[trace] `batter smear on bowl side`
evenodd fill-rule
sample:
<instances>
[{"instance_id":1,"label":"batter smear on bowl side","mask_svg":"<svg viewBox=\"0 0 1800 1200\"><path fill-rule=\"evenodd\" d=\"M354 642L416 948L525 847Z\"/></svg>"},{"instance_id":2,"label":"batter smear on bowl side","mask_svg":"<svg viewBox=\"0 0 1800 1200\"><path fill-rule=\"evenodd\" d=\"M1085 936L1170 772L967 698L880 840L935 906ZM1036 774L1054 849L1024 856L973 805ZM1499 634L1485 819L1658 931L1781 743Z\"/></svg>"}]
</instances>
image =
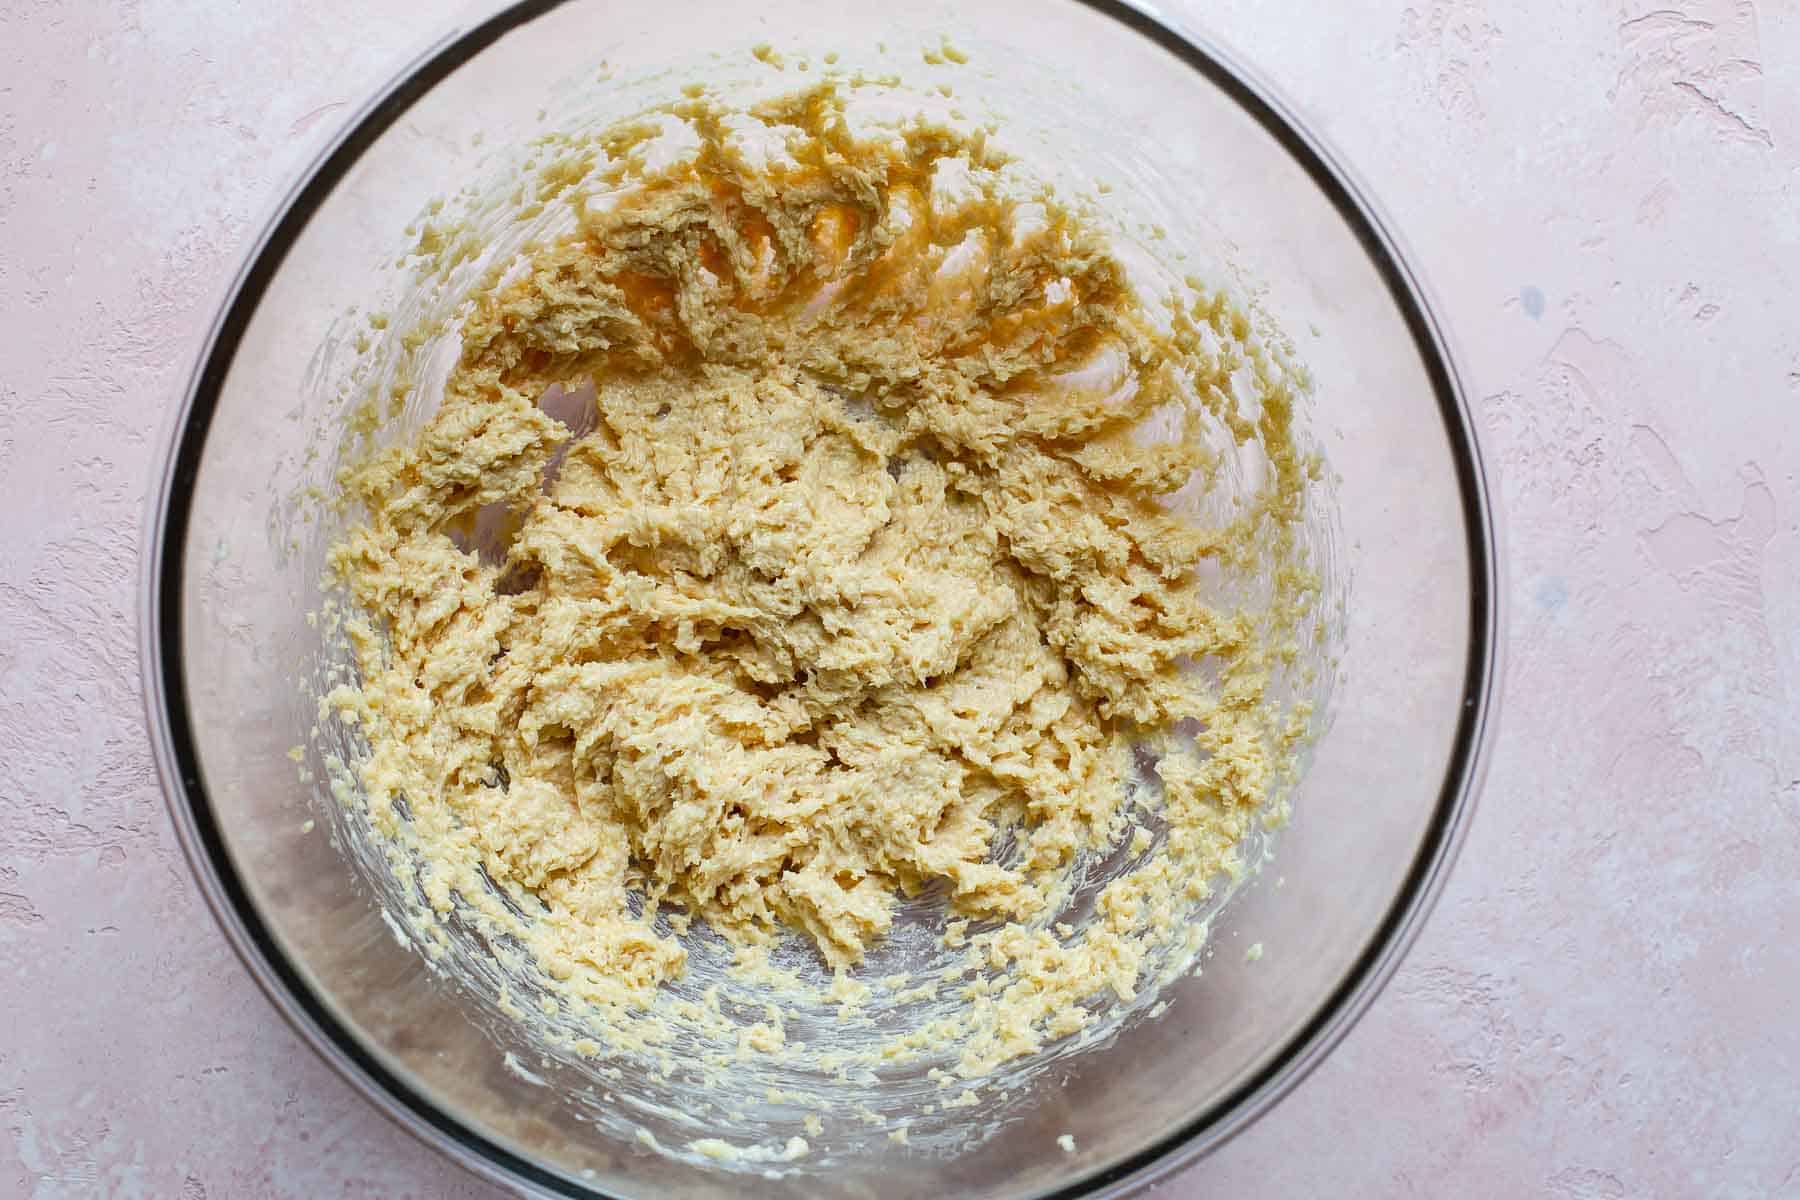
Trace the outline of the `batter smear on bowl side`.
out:
<instances>
[{"instance_id":1,"label":"batter smear on bowl side","mask_svg":"<svg viewBox=\"0 0 1800 1200\"><path fill-rule=\"evenodd\" d=\"M1003 158L982 136L919 119L854 130L830 84L738 112L699 94L591 141L600 190L582 200L580 227L472 294L441 406L417 434L346 472L348 494L367 511L331 558L358 616L349 624L362 681L332 697L368 738L359 776L376 829L418 847L429 905L486 904L563 988L594 1003L602 1042L623 1031L685 967L684 937L702 923L750 956L803 936L846 990L907 897L936 896L968 999L956 1016L895 1034L894 1047L956 1046L962 1073L973 1077L1087 1026L1105 1003L1137 995L1158 952L1192 935L1188 915L1238 866L1236 847L1289 783L1310 712L1271 690L1316 590L1293 550L1313 467L1290 435L1298 384L1224 300L1200 290L1144 299L1100 231L1053 197L1001 187ZM1194 516L1234 454L1259 454L1263 484L1227 516ZM1131 861L1074 912L1082 864L1111 854ZM1273 581L1255 612L1226 601L1222 582L1256 571ZM672 160L647 151L672 126L687 140ZM1253 380L1261 401L1247 416L1232 375ZM779 1050L779 1025L747 1038L749 1051Z\"/></svg>"}]
</instances>

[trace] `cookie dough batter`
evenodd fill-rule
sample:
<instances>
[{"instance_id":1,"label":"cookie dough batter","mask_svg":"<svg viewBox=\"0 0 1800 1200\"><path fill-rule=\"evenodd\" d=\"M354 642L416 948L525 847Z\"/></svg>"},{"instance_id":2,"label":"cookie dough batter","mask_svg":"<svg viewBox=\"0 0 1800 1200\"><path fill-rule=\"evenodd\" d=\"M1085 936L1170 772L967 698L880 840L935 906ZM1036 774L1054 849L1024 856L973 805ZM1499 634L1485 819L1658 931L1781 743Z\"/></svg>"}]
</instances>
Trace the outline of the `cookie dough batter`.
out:
<instances>
[{"instance_id":1,"label":"cookie dough batter","mask_svg":"<svg viewBox=\"0 0 1800 1200\"><path fill-rule=\"evenodd\" d=\"M1276 621L1214 606L1207 581L1288 552L1306 477L1287 432L1291 396L1246 346L1243 317L1199 292L1148 308L1097 231L1050 197L1008 195L987 140L919 120L880 134L852 131L830 84L737 114L700 95L598 139L573 158L580 228L474 294L441 407L412 441L374 456L345 477L367 514L332 558L364 619L354 624L362 686L336 698L369 738L361 776L377 826L415 836L429 860L421 885L434 906L500 894L545 972L611 1012L645 1009L683 965L690 920L751 949L797 933L844 976L888 933L901 897L940 894L951 945L972 946L991 982L971 993L967 1018L899 1039L962 1041L971 1074L1082 1027L1105 995L1132 996L1152 946L1183 934L1181 913L1206 894L1286 769L1300 726L1266 697ZM1263 448L1271 483L1229 523L1199 524L1176 501L1209 487L1222 454L1205 430ZM1103 889L1079 928L1062 925L1076 862L1117 850L1140 861ZM1229 376L1248 366L1268 385L1255 418L1241 416ZM647 148L673 123L692 137L689 152L654 165ZM1298 612L1306 585L1293 574L1277 600Z\"/></svg>"}]
</instances>

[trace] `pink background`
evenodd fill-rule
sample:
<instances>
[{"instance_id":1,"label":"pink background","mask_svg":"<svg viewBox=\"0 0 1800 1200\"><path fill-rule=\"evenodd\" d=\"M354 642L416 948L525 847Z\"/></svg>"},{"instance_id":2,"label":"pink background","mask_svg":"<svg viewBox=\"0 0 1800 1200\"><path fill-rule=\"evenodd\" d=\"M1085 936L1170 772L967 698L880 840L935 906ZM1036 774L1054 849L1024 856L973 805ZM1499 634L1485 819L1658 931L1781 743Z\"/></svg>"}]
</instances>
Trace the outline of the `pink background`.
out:
<instances>
[{"instance_id":1,"label":"pink background","mask_svg":"<svg viewBox=\"0 0 1800 1200\"><path fill-rule=\"evenodd\" d=\"M1800 1196L1800 648L1800 20L1800 8L1750 0L1305 0L1177 0L1269 73L1374 184L1434 283L1457 335L1510 532L1510 670L1493 770L1461 863L1419 946L1372 1012L1319 1072L1257 1128L1156 1192L1168 1200L1217 1195ZM138 710L135 588L140 507L163 421L244 245L287 175L448 16L427 4L9 0L0 19L0 609L0 1193L23 1196L493 1196L379 1117L293 1037L241 971L190 883L164 814Z\"/></svg>"}]
</instances>

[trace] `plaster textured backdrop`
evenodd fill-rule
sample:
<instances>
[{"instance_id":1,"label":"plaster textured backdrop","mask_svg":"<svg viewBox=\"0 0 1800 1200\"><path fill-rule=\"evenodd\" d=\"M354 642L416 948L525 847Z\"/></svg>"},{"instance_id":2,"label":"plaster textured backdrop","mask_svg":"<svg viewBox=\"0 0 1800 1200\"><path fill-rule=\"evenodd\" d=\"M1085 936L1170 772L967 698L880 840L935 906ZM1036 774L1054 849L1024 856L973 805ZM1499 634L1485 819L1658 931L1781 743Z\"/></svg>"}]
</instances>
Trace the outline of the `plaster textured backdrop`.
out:
<instances>
[{"instance_id":1,"label":"plaster textured backdrop","mask_svg":"<svg viewBox=\"0 0 1800 1200\"><path fill-rule=\"evenodd\" d=\"M1178 15L1217 30L1274 78L1372 181L1436 286L1459 342L1510 531L1510 664L1497 753L1468 846L1436 915L1394 984L1329 1062L1268 1119L1157 1195L1542 1195L1572 1200L1681 1195L1800 1197L1800 486L1800 7L1756 0L1308 0L1179 0ZM377 1116L292 1036L241 971L192 887L166 822L139 715L135 597L139 512L161 426L239 254L280 184L445 15L427 4L0 0L0 678L0 1194L39 1197L492 1196Z\"/></svg>"}]
</instances>

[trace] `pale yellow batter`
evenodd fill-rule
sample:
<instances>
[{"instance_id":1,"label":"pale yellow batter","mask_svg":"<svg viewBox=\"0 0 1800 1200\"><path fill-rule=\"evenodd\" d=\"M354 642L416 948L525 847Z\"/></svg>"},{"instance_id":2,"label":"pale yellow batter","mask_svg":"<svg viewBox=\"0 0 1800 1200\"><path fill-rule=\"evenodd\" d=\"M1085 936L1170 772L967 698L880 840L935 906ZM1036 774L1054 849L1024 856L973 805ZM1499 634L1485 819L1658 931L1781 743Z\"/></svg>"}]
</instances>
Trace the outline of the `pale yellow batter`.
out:
<instances>
[{"instance_id":1,"label":"pale yellow batter","mask_svg":"<svg viewBox=\"0 0 1800 1200\"><path fill-rule=\"evenodd\" d=\"M1302 572L1282 575L1276 617L1217 609L1206 581L1289 553L1307 479L1287 431L1292 395L1245 346L1243 317L1197 292L1149 312L1099 235L1052 200L1007 198L983 139L916 122L897 137L857 137L839 120L839 92L825 85L741 115L695 97L671 109L699 144L671 165L646 166L647 122L616 130L590 147L616 198L586 203L579 232L534 254L524 275L476 294L441 408L415 439L350 471L346 483L368 513L332 558L364 619L353 625L363 686L337 698L370 740L361 775L379 829L412 828L428 858L423 890L440 910L494 889L529 902L517 927L546 972L612 1014L643 1009L684 966L684 917L751 948L798 932L848 983L905 896L941 889L947 943L979 966L964 1017L897 1035L892 1051L951 1041L971 1075L1085 1026L1097 995L1133 996L1153 947L1186 934L1182 915L1206 895L1286 772L1306 714L1281 713L1265 693L1282 636L1310 593ZM1263 448L1272 481L1230 524L1204 527L1174 508L1173 493L1213 478L1203 427ZM1081 927L1059 926L1073 862L1118 846L1142 860L1106 886ZM593 384L593 413L570 427L539 407L546 392ZM1241 417L1228 377L1247 365L1266 385L1256 418ZM780 1050L778 1024L744 1031L747 1052ZM746 151L737 128L776 132L775 154ZM472 549L476 529L500 532L503 556Z\"/></svg>"}]
</instances>

